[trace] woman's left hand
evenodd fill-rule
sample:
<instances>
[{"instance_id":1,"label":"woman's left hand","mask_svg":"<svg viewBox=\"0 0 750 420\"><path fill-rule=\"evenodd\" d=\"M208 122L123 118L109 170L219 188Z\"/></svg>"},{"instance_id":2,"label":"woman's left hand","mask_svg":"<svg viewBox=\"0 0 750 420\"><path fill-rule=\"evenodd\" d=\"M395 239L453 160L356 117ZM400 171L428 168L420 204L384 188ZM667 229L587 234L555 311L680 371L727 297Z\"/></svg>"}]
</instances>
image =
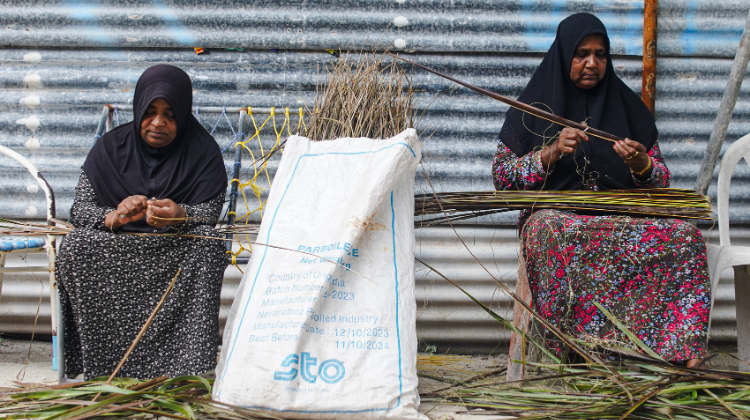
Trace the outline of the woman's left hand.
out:
<instances>
[{"instance_id":1,"label":"woman's left hand","mask_svg":"<svg viewBox=\"0 0 750 420\"><path fill-rule=\"evenodd\" d=\"M646 149L645 146L640 143L627 138L626 139L615 143L613 147L616 153L619 155L632 171L637 173L645 170L649 164L650 158ZM646 176L651 174L642 174Z\"/></svg>"},{"instance_id":2,"label":"woman's left hand","mask_svg":"<svg viewBox=\"0 0 750 420\"><path fill-rule=\"evenodd\" d=\"M152 199L148 201L148 209L146 215L146 222L150 225L157 228L161 228L166 226L179 224L185 222L187 218L187 214L183 208L170 199Z\"/></svg>"}]
</instances>

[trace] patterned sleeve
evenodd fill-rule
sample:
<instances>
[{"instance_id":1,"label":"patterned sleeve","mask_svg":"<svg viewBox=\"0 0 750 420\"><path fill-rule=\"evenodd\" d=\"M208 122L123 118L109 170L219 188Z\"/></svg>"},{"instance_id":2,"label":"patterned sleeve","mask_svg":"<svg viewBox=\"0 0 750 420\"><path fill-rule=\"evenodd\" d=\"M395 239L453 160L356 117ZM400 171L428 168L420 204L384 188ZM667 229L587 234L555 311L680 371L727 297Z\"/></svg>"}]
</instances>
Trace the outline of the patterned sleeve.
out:
<instances>
[{"instance_id":1,"label":"patterned sleeve","mask_svg":"<svg viewBox=\"0 0 750 420\"><path fill-rule=\"evenodd\" d=\"M186 224L174 225L172 229L179 230L189 229L201 225L208 225L212 227L216 225L218 222L225 199L225 191L222 191L214 198L206 202L197 205L179 204L186 212L189 220Z\"/></svg>"},{"instance_id":2,"label":"patterned sleeve","mask_svg":"<svg viewBox=\"0 0 750 420\"><path fill-rule=\"evenodd\" d=\"M99 205L95 192L85 172L82 169L78 185L76 189L76 196L71 211L71 223L78 228L90 228L108 231L111 230L104 223L107 214L116 208L104 207ZM213 227L219 219L226 192L222 191L214 198L206 202L195 205L179 204L187 213L190 220L185 224L171 226L172 230L182 230L205 224Z\"/></svg>"},{"instance_id":3,"label":"patterned sleeve","mask_svg":"<svg viewBox=\"0 0 750 420\"><path fill-rule=\"evenodd\" d=\"M547 174L541 162L541 151L535 151L527 154L519 158L500 141L493 162L492 170L494 183L496 190L529 190L538 189L542 186Z\"/></svg>"},{"instance_id":4,"label":"patterned sleeve","mask_svg":"<svg viewBox=\"0 0 750 420\"><path fill-rule=\"evenodd\" d=\"M639 180L635 175L631 173L633 180L638 188L669 188L671 175L664 161L659 146L658 139L648 153L652 161L653 169L649 178L645 180Z\"/></svg>"},{"instance_id":5,"label":"patterned sleeve","mask_svg":"<svg viewBox=\"0 0 750 420\"><path fill-rule=\"evenodd\" d=\"M76 193L73 205L71 209L71 222L75 227L80 228L86 227L95 229L108 230L105 226L104 221L107 214L115 209L113 208L100 206L97 199L96 194L85 172L81 168L79 182L76 188Z\"/></svg>"}]
</instances>

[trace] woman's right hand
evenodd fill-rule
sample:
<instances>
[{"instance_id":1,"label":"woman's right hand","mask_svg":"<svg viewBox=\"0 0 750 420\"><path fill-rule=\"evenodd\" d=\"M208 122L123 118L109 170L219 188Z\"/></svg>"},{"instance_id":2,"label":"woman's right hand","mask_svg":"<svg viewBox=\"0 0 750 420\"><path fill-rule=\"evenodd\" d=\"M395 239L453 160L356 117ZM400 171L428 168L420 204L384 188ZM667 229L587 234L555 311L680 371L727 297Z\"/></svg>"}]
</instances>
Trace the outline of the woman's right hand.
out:
<instances>
[{"instance_id":1,"label":"woman's right hand","mask_svg":"<svg viewBox=\"0 0 750 420\"><path fill-rule=\"evenodd\" d=\"M140 195L135 195L126 198L118 205L117 209L107 214L105 221L105 226L112 230L118 229L128 223L140 220L145 217L148 206L148 201L147 197Z\"/></svg>"},{"instance_id":2,"label":"woman's right hand","mask_svg":"<svg viewBox=\"0 0 750 420\"><path fill-rule=\"evenodd\" d=\"M565 154L574 154L581 141L589 141L589 137L582 131L574 128L565 127L560 133L556 141L549 145L544 147L542 151L541 158L543 166L547 170L563 157Z\"/></svg>"}]
</instances>

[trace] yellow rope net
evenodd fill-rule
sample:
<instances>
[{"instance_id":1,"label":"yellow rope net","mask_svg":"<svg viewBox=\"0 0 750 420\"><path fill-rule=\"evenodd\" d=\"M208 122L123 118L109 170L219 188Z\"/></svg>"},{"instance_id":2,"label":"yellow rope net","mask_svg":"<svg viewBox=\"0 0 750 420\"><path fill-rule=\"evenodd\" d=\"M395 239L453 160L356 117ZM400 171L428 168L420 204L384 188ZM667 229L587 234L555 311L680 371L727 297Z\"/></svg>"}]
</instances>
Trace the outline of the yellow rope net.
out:
<instances>
[{"instance_id":1,"label":"yellow rope net","mask_svg":"<svg viewBox=\"0 0 750 420\"><path fill-rule=\"evenodd\" d=\"M253 133L244 140L236 143L234 147L242 147L252 161L253 173L251 178L244 182L237 178L231 179L230 186L236 183L246 211L244 215L238 216L236 212L230 211L228 215L235 215L235 225L239 225L243 220L246 227L250 224L250 216L256 213L262 218L267 198L263 199L263 193L267 189L259 185L259 181L265 180L270 188L271 178L267 168L271 156L277 152L283 153L283 145L282 136L289 135L293 135L290 108L286 107L283 112L283 120L279 118L275 108L271 108L270 114L259 125L251 106L247 108L247 116L252 124ZM236 241L239 245L238 249L226 252L232 255L232 264L238 267L235 259L244 251L252 252L251 240L248 233L236 234ZM303 108L299 107L298 111L296 132L304 134L307 130L304 120ZM270 141L266 141L265 148L261 138L266 139L270 136L275 139L269 149ZM248 198L246 190L251 190L254 197ZM251 147L257 145L254 151ZM244 245L241 237L245 238ZM270 132L272 127L274 133Z\"/></svg>"}]
</instances>

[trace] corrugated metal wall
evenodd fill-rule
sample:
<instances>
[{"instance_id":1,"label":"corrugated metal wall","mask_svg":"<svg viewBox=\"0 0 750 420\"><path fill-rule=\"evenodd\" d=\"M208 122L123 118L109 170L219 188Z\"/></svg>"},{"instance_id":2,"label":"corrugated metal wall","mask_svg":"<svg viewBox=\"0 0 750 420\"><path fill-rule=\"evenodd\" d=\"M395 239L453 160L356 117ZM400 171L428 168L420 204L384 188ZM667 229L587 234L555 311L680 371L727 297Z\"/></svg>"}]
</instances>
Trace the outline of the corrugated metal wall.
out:
<instances>
[{"instance_id":1,"label":"corrugated metal wall","mask_svg":"<svg viewBox=\"0 0 750 420\"><path fill-rule=\"evenodd\" d=\"M452 352L474 352L507 351L509 333L466 296L444 280L417 262L416 281L417 313L417 331L421 343L436 345L442 352L450 348ZM502 316L511 317L512 305L510 300L469 254L450 228L436 227L417 230L416 256L459 284ZM33 329L40 296L43 297L36 328L37 334L50 334L50 312L48 302L48 278L41 274L14 274L5 276L0 304L0 331L8 333L30 333ZM512 287L516 283L518 246L516 231L513 227L505 226L492 229L479 225L458 227L458 233L481 263L499 280ZM733 345L736 336L732 271L726 269L718 287L711 328L711 345L722 346ZM226 272L222 293L221 322L223 326L242 275L235 267L229 267ZM8 266L46 264L45 254L30 254L24 259L18 254L8 257ZM732 240L739 245L750 246L750 229L744 228L735 231ZM703 229L704 235L714 240L718 240L718 232Z\"/></svg>"},{"instance_id":2,"label":"corrugated metal wall","mask_svg":"<svg viewBox=\"0 0 750 420\"><path fill-rule=\"evenodd\" d=\"M289 107L294 115L298 107L313 103L316 76L333 57L325 49L358 49L373 43L389 44L420 62L480 86L514 97L520 93L551 41L558 22L572 12L587 11L599 14L611 34L616 72L638 93L640 89L643 1L618 0L604 1L345 1L288 1L283 3L263 1L127 1L6 1L0 3L0 143L26 155L45 175L55 189L60 217L67 217L79 169L91 145L102 103L130 103L137 76L150 65L167 62L184 68L193 79L195 103L201 106ZM673 187L692 188L748 12L747 1L660 1L659 20L659 52L656 107L661 146L673 175ZM425 131L424 166L438 191L491 190L490 165L506 106L456 87L434 76L415 72L412 81L419 91L420 129ZM420 310L419 335L425 342L463 350L489 350L508 337L488 317L449 285L421 272L417 272ZM477 297L505 308L508 303L466 253L458 249L452 231L436 228L417 232L422 256L468 287ZM516 248L513 214L505 214L464 229L481 258L512 284L515 280ZM0 305L0 332L30 332L41 286L32 275L6 275ZM41 217L44 207L42 194L27 187L33 182L5 158L0 159L0 215L7 217ZM719 343L731 342L734 315L731 277L726 277L718 296L712 334ZM736 171L732 192L731 220L736 224L750 223L750 171L745 168ZM728 143L750 131L750 85L743 86L727 136ZM223 297L228 306L240 273L228 269ZM231 143L232 135L224 120L217 128L217 139L223 147ZM733 234L740 241L750 240L750 229L736 228ZM44 306L39 327L48 332L48 309ZM218 115L201 115L205 125L212 126ZM422 174L418 176L418 193L427 190ZM191 47L205 47L209 53L196 56ZM130 120L128 113L120 112L122 122Z\"/></svg>"}]
</instances>

